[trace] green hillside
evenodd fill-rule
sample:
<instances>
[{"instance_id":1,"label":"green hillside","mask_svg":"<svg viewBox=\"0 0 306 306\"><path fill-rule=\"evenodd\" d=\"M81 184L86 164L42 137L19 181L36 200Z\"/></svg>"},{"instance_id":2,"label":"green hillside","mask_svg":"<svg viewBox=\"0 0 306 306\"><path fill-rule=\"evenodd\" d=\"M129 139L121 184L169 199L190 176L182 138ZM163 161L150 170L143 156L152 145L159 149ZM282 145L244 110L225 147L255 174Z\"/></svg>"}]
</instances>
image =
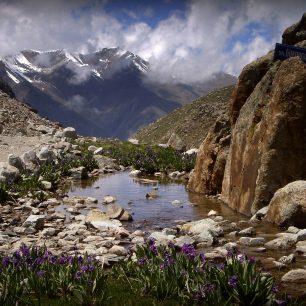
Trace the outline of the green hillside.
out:
<instances>
[{"instance_id":1,"label":"green hillside","mask_svg":"<svg viewBox=\"0 0 306 306\"><path fill-rule=\"evenodd\" d=\"M199 147L202 142L205 138L210 127L215 121L218 116L227 112L230 98L234 88L234 86L228 86L211 92L207 95L196 100L191 103L179 108L167 115L161 118L147 126L137 131L131 138L135 138L139 140L140 143L157 144L162 143L167 143L167 142L173 132L178 135L187 148Z\"/></svg>"}]
</instances>

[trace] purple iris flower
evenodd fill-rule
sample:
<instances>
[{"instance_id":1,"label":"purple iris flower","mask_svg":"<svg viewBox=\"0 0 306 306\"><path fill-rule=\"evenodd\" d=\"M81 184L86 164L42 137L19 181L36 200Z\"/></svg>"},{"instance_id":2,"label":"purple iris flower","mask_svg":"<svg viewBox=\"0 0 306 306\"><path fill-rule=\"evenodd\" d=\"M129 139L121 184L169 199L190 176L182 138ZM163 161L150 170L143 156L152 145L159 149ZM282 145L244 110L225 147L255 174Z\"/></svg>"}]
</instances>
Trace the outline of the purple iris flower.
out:
<instances>
[{"instance_id":1,"label":"purple iris flower","mask_svg":"<svg viewBox=\"0 0 306 306\"><path fill-rule=\"evenodd\" d=\"M41 270L36 273L36 274L38 277L39 278L43 278L45 275L45 271Z\"/></svg>"},{"instance_id":2,"label":"purple iris flower","mask_svg":"<svg viewBox=\"0 0 306 306\"><path fill-rule=\"evenodd\" d=\"M190 258L195 258L196 255L194 246L190 244L184 244L181 250L183 254Z\"/></svg>"},{"instance_id":3,"label":"purple iris flower","mask_svg":"<svg viewBox=\"0 0 306 306\"><path fill-rule=\"evenodd\" d=\"M238 280L238 276L236 275L234 275L230 277L228 281L228 285L233 288L237 286Z\"/></svg>"}]
</instances>

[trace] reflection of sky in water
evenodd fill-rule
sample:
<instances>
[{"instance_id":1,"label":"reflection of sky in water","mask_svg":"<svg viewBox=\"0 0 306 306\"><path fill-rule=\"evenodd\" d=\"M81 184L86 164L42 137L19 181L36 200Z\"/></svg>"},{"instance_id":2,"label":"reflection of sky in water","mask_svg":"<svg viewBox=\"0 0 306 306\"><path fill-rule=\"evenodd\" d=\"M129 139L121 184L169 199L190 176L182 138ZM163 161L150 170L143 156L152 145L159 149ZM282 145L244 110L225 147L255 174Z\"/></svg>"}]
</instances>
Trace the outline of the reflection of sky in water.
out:
<instances>
[{"instance_id":1,"label":"reflection of sky in water","mask_svg":"<svg viewBox=\"0 0 306 306\"><path fill-rule=\"evenodd\" d=\"M99 208L105 211L108 206L102 204L103 197L109 194L117 198L117 203L133 214L134 221L125 223L124 226L131 231L139 227L145 230L153 230L157 227L169 227L175 225L175 220L196 220L206 218L208 213L211 209L215 210L226 219L232 221L236 222L249 219L235 212L219 201L206 198L200 195L193 194L186 192L185 185L172 182L164 183L160 182L155 185L138 183L125 172L120 172L115 174L105 176L98 179L91 183L87 181L76 182L69 192L69 196L90 196L99 199L99 204L94 205L90 208ZM246 227L251 226L255 227L258 237L263 237L268 241L275 238L275 234L280 231L276 227L271 224L263 222L247 224L241 227ZM263 260L268 257L272 257L276 259L284 255L290 254L290 251L278 250L268 250L264 253L255 252L255 248L240 246L240 250L258 258ZM158 187L157 193L159 198L151 200L147 200L145 196L147 192L153 191L154 186ZM306 263L306 257L298 256L297 261L292 267L304 267ZM273 270L273 275L278 279L284 274L286 270L276 271ZM294 294L297 289L293 286L288 286L289 291ZM179 200L182 204L177 206L170 203L175 200ZM233 237L232 240L236 241L240 237ZM85 215L88 211L82 211ZM131 200L132 204L128 204Z\"/></svg>"},{"instance_id":2,"label":"reflection of sky in water","mask_svg":"<svg viewBox=\"0 0 306 306\"><path fill-rule=\"evenodd\" d=\"M219 201L206 199L202 196L191 195L186 192L185 185L172 182L160 182L156 184L143 184L138 182L133 178L129 176L127 172L122 172L111 175L107 175L90 184L74 185L69 192L69 196L88 196L97 198L99 201L98 207L105 210L106 206L101 204L103 197L107 195L111 195L117 198L117 204L129 210L133 215L134 220L136 224L143 223L148 226L169 226L174 225L174 220L182 219L185 220L196 220L206 217L207 213L212 209L216 210L222 214L229 214L237 219L237 214L225 206L221 206ZM145 198L146 193L153 191L155 186L159 189L155 191L159 196L155 199L149 200ZM179 200L181 204L176 206L171 203L175 200Z\"/></svg>"}]
</instances>

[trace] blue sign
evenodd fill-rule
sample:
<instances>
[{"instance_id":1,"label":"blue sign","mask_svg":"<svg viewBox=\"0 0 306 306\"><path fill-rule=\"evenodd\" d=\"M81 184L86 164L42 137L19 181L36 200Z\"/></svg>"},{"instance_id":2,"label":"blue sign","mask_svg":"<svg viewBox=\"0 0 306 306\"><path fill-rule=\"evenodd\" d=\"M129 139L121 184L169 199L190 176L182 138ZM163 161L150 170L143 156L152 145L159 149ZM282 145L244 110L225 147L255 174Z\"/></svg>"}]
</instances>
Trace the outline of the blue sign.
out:
<instances>
[{"instance_id":1,"label":"blue sign","mask_svg":"<svg viewBox=\"0 0 306 306\"><path fill-rule=\"evenodd\" d=\"M284 60L288 58L297 56L300 57L306 64L306 49L304 48L297 47L290 45L276 43L274 54L274 60Z\"/></svg>"}]
</instances>

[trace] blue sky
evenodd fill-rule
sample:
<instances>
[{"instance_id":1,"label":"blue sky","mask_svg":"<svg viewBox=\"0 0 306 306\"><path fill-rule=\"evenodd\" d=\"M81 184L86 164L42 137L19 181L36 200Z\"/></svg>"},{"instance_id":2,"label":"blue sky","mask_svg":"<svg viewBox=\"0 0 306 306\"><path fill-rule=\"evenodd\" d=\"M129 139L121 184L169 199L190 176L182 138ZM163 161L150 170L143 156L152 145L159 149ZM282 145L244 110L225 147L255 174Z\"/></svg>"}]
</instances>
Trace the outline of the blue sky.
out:
<instances>
[{"instance_id":1,"label":"blue sky","mask_svg":"<svg viewBox=\"0 0 306 306\"><path fill-rule=\"evenodd\" d=\"M200 81L211 76L214 72L223 71L237 75L246 64L272 49L276 42L281 42L281 35L285 28L298 21L306 10L306 0L298 0L184 0L69 0L65 1L59 0L46 1L36 0L0 0L0 40L5 43L0 44L0 56L16 53L24 49L32 49L43 50L64 48L72 52L91 52L106 47L119 47L137 54L150 62L151 76L161 82L170 80L186 82Z\"/></svg>"}]
</instances>

